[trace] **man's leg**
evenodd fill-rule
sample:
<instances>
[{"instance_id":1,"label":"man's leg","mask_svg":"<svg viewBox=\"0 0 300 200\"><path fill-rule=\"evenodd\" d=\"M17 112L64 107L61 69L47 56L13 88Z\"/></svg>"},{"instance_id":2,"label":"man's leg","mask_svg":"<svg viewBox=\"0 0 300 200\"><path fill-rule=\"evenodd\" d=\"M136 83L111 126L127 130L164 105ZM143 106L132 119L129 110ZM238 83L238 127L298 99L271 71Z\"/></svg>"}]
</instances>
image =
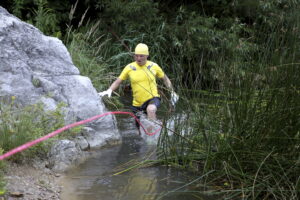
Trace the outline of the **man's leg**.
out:
<instances>
[{"instance_id":1,"label":"man's leg","mask_svg":"<svg viewBox=\"0 0 300 200\"><path fill-rule=\"evenodd\" d=\"M154 99L149 100L146 110L147 111L147 115L148 119L155 120L156 120L156 115L157 109L160 105L160 98L156 97L152 98Z\"/></svg>"},{"instance_id":2,"label":"man's leg","mask_svg":"<svg viewBox=\"0 0 300 200\"><path fill-rule=\"evenodd\" d=\"M157 108L155 104L149 104L147 107L147 113L148 119L155 120L156 120L156 114Z\"/></svg>"},{"instance_id":3,"label":"man's leg","mask_svg":"<svg viewBox=\"0 0 300 200\"><path fill-rule=\"evenodd\" d=\"M141 109L140 107L131 106L131 109L134 114L139 121L140 119L140 114L138 114L139 111L140 113ZM138 130L139 134L140 136L141 134L140 129L140 125L137 120L135 120L135 124Z\"/></svg>"}]
</instances>

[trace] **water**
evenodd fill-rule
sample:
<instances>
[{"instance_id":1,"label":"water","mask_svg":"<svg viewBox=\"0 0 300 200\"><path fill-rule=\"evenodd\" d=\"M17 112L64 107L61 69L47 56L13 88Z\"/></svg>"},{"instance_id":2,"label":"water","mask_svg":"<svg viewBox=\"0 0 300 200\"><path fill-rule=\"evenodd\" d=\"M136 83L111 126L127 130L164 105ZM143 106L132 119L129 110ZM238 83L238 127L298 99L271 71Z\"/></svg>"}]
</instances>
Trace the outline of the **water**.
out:
<instances>
[{"instance_id":1,"label":"water","mask_svg":"<svg viewBox=\"0 0 300 200\"><path fill-rule=\"evenodd\" d=\"M152 200L156 199L171 200L184 200L203 199L194 197L188 193L182 193L186 188L180 188L187 183L189 176L186 176L186 173L166 167L149 167L133 169L127 171L127 169L135 165L146 157L150 159L155 157L155 145L147 143L143 138L139 136L133 121L127 117L119 119L120 131L123 136L123 140L122 144L111 148L103 149L98 152L95 152L94 156L89 159L84 163L76 168L68 172L62 180L63 190L61 197L64 200L85 200L87 199L92 200L96 199L111 200ZM169 192L175 190L178 192ZM116 175L117 172L121 174Z\"/></svg>"}]
</instances>

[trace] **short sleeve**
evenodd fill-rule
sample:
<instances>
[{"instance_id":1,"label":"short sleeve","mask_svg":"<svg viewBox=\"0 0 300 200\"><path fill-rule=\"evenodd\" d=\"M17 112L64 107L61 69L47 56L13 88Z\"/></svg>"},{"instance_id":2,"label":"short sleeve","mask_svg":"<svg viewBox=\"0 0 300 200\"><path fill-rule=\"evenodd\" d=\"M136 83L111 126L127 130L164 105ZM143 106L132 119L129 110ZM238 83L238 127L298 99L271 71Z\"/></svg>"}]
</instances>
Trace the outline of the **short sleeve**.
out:
<instances>
[{"instance_id":1,"label":"short sleeve","mask_svg":"<svg viewBox=\"0 0 300 200\"><path fill-rule=\"evenodd\" d=\"M127 80L128 78L128 74L130 70L129 66L126 66L121 73L118 78L122 80Z\"/></svg>"},{"instance_id":2,"label":"short sleeve","mask_svg":"<svg viewBox=\"0 0 300 200\"><path fill-rule=\"evenodd\" d=\"M163 78L165 74L164 73L160 66L156 65L155 64L155 69L157 74L156 74L158 78Z\"/></svg>"}]
</instances>

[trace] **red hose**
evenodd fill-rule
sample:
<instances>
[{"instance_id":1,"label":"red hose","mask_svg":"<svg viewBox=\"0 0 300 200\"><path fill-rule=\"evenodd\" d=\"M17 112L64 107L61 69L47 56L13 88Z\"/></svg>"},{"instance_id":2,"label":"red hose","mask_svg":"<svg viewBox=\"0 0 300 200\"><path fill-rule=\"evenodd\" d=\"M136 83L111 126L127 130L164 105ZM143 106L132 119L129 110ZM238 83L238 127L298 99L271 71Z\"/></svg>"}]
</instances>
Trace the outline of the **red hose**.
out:
<instances>
[{"instance_id":1,"label":"red hose","mask_svg":"<svg viewBox=\"0 0 300 200\"><path fill-rule=\"evenodd\" d=\"M67 125L48 134L35 140L28 142L22 145L11 150L0 156L0 160L2 160L26 149L29 148L34 145L50 138L64 131L69 129L80 125L85 124L92 121L105 116L107 115L116 114L127 114L134 118L139 124L143 129L146 134L150 136L154 135L161 130L159 129L152 133L148 133L140 122L139 120L133 113L129 112L117 111L113 111L115 112L110 112L104 113L100 115L97 115L93 117L77 122Z\"/></svg>"}]
</instances>

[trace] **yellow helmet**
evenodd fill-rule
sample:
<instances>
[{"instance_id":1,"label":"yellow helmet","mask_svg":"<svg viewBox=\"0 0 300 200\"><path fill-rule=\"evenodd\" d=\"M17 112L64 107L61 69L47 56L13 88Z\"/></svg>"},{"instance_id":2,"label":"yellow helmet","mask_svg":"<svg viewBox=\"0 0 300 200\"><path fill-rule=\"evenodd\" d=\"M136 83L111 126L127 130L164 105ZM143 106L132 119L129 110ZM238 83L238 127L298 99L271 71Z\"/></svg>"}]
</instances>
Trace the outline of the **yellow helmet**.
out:
<instances>
[{"instance_id":1,"label":"yellow helmet","mask_svg":"<svg viewBox=\"0 0 300 200\"><path fill-rule=\"evenodd\" d=\"M148 46L146 44L140 43L136 46L135 51L134 53L137 54L145 55L149 55Z\"/></svg>"}]
</instances>

